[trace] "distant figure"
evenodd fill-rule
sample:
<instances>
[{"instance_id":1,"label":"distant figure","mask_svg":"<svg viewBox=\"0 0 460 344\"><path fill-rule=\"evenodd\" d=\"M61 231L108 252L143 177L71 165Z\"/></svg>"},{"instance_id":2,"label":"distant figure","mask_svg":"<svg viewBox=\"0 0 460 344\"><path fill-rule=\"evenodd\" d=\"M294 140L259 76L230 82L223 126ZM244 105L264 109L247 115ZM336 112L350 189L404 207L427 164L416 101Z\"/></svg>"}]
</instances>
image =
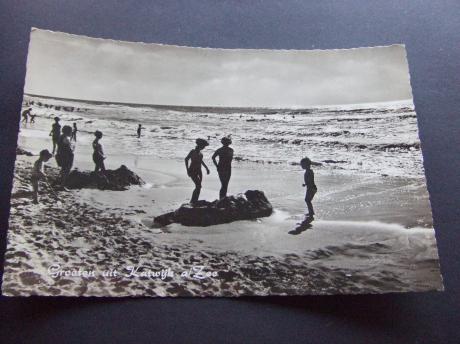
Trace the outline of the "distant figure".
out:
<instances>
[{"instance_id":1,"label":"distant figure","mask_svg":"<svg viewBox=\"0 0 460 344\"><path fill-rule=\"evenodd\" d=\"M77 141L77 133L78 131L76 123L73 123L73 125L71 139L72 140L75 142Z\"/></svg>"},{"instance_id":2,"label":"distant figure","mask_svg":"<svg viewBox=\"0 0 460 344\"><path fill-rule=\"evenodd\" d=\"M61 126L59 123L60 119L57 117L54 118L55 123L53 123L51 131L49 135L50 136L52 136L53 148L52 154L54 155L55 153L58 142L61 132Z\"/></svg>"},{"instance_id":3,"label":"distant figure","mask_svg":"<svg viewBox=\"0 0 460 344\"><path fill-rule=\"evenodd\" d=\"M31 113L32 108L31 108L24 110L22 113L22 123L28 123L28 118Z\"/></svg>"},{"instance_id":4,"label":"distant figure","mask_svg":"<svg viewBox=\"0 0 460 344\"><path fill-rule=\"evenodd\" d=\"M64 186L67 178L71 170L73 164L74 156L74 147L70 139L72 132L72 127L65 125L62 129L62 135L59 137L57 145L57 152L55 157L58 165L61 169L60 173L61 175L61 182L62 186Z\"/></svg>"},{"instance_id":5,"label":"distant figure","mask_svg":"<svg viewBox=\"0 0 460 344\"><path fill-rule=\"evenodd\" d=\"M198 201L201 189L201 183L203 178L202 174L201 165L205 167L208 175L210 173L209 169L206 165L203 160L203 155L200 151L210 144L205 140L200 138L196 140L196 145L195 149L191 150L185 159L185 163L188 176L191 178L195 185L195 189L194 189L190 203L195 203ZM190 165L188 164L191 159Z\"/></svg>"},{"instance_id":6,"label":"distant figure","mask_svg":"<svg viewBox=\"0 0 460 344\"><path fill-rule=\"evenodd\" d=\"M142 129L146 129L140 124L139 123L137 130L137 135L139 139L141 137L141 133Z\"/></svg>"},{"instance_id":7,"label":"distant figure","mask_svg":"<svg viewBox=\"0 0 460 344\"><path fill-rule=\"evenodd\" d=\"M306 157L300 161L301 167L305 170L304 179L305 184L301 185L307 188L305 199L308 209L308 215L312 220L314 217L314 212L312 204L312 200L317 191L317 188L315 184L314 177L314 173L311 167L311 160Z\"/></svg>"},{"instance_id":8,"label":"distant figure","mask_svg":"<svg viewBox=\"0 0 460 344\"><path fill-rule=\"evenodd\" d=\"M228 186L231 175L231 166L234 150L228 146L232 144L232 141L230 137L224 137L221 139L222 147L216 150L212 157L212 159L217 169L220 181L221 181L221 187L219 195L219 199L226 197L227 193ZM216 157L219 157L219 162L216 161Z\"/></svg>"},{"instance_id":9,"label":"distant figure","mask_svg":"<svg viewBox=\"0 0 460 344\"><path fill-rule=\"evenodd\" d=\"M36 160L33 166L31 177L31 181L33 190L33 202L38 205L39 201L38 196L39 190L39 180L46 180L46 175L44 171L44 163L48 161L53 155L46 149L41 151L38 160Z\"/></svg>"},{"instance_id":10,"label":"distant figure","mask_svg":"<svg viewBox=\"0 0 460 344\"><path fill-rule=\"evenodd\" d=\"M94 134L96 138L95 139L92 144L93 148L93 160L95 164L95 172L98 172L100 169L103 173L104 172L106 171L104 162L105 158L106 158L104 154L102 145L98 141L103 137L103 133L101 131L97 130Z\"/></svg>"},{"instance_id":11,"label":"distant figure","mask_svg":"<svg viewBox=\"0 0 460 344\"><path fill-rule=\"evenodd\" d=\"M34 114L30 114L30 123L35 123L35 117L38 115Z\"/></svg>"}]
</instances>

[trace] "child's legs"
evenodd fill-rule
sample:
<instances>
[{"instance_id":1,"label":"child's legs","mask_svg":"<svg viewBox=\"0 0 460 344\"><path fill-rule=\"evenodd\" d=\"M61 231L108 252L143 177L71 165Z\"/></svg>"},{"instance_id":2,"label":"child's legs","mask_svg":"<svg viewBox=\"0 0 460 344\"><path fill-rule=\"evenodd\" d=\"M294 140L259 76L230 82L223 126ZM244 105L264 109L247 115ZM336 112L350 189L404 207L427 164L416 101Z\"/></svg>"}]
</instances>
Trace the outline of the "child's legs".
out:
<instances>
[{"instance_id":1,"label":"child's legs","mask_svg":"<svg viewBox=\"0 0 460 344\"><path fill-rule=\"evenodd\" d=\"M55 138L52 139L53 145L53 153L54 155L57 145L57 141L59 141Z\"/></svg>"},{"instance_id":2,"label":"child's legs","mask_svg":"<svg viewBox=\"0 0 460 344\"><path fill-rule=\"evenodd\" d=\"M63 163L62 161L61 172L61 183L64 184L65 184L67 178L70 173L73 163L73 157L68 157Z\"/></svg>"},{"instance_id":3,"label":"child's legs","mask_svg":"<svg viewBox=\"0 0 460 344\"><path fill-rule=\"evenodd\" d=\"M197 172L192 172L190 175L190 177L194 183L195 184L195 188L192 194L191 203L198 201L201 189L202 174Z\"/></svg>"},{"instance_id":4,"label":"child's legs","mask_svg":"<svg viewBox=\"0 0 460 344\"><path fill-rule=\"evenodd\" d=\"M315 195L317 190L315 189L309 189L306 194L305 201L307 205L308 210L310 215L314 215L314 211L313 209L312 202L311 202Z\"/></svg>"},{"instance_id":5,"label":"child's legs","mask_svg":"<svg viewBox=\"0 0 460 344\"><path fill-rule=\"evenodd\" d=\"M33 201L36 203L38 203L38 196L39 188L38 179L36 178L32 178L31 181L32 186L33 190Z\"/></svg>"},{"instance_id":6,"label":"child's legs","mask_svg":"<svg viewBox=\"0 0 460 344\"><path fill-rule=\"evenodd\" d=\"M221 171L218 171L220 182L221 180L221 186L222 184L220 191L220 198L224 198L226 196L228 188L229 181L231 176L231 171L225 170Z\"/></svg>"}]
</instances>

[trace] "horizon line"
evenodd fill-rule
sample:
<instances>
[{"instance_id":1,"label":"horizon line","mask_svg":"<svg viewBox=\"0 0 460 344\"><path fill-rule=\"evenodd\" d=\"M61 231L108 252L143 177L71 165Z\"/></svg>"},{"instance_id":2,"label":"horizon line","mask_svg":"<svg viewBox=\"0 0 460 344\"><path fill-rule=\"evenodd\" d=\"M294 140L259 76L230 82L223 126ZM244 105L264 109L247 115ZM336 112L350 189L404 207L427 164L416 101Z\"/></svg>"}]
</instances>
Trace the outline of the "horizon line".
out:
<instances>
[{"instance_id":1,"label":"horizon line","mask_svg":"<svg viewBox=\"0 0 460 344\"><path fill-rule=\"evenodd\" d=\"M331 104L327 105L321 104L305 106L279 107L255 106L231 106L209 105L181 105L163 104L141 103L100 100L69 98L54 96L35 94L24 92L24 95L35 97L40 97L61 100L94 103L104 103L109 104L141 106L163 108L211 108L234 109L253 109L276 110L305 110L315 108L326 107L349 106L355 105L378 104L391 103L409 101L413 104L413 98L399 99L388 101L380 101L359 103L337 104Z\"/></svg>"}]
</instances>

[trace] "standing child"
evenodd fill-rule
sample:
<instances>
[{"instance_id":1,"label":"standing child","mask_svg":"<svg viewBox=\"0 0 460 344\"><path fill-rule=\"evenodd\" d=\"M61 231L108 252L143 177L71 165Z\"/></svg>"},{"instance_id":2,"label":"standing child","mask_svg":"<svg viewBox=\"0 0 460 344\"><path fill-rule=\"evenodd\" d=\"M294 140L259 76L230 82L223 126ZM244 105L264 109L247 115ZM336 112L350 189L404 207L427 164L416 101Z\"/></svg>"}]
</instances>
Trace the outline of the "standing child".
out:
<instances>
[{"instance_id":1,"label":"standing child","mask_svg":"<svg viewBox=\"0 0 460 344\"><path fill-rule=\"evenodd\" d=\"M137 137L140 138L141 136L142 129L146 129L140 124L138 124L137 133Z\"/></svg>"},{"instance_id":2,"label":"standing child","mask_svg":"<svg viewBox=\"0 0 460 344\"><path fill-rule=\"evenodd\" d=\"M60 136L61 132L61 126L59 123L60 119L57 117L55 117L54 120L55 121L52 126L51 132L50 132L49 136L52 136L53 149L52 153L54 156L57 146Z\"/></svg>"},{"instance_id":3,"label":"standing child","mask_svg":"<svg viewBox=\"0 0 460 344\"><path fill-rule=\"evenodd\" d=\"M44 171L44 163L46 163L52 156L52 155L47 149L41 151L38 159L34 164L31 177L31 181L33 189L33 202L36 204L40 203L39 202L38 198L39 186L39 181L44 179L45 181L46 179L46 175Z\"/></svg>"},{"instance_id":4,"label":"standing child","mask_svg":"<svg viewBox=\"0 0 460 344\"><path fill-rule=\"evenodd\" d=\"M72 133L72 127L65 125L62 129L62 134L59 139L57 145L57 152L55 157L57 163L61 168L60 174L61 176L61 185L64 186L67 178L70 172L73 165L74 157L74 145L70 142L70 137Z\"/></svg>"},{"instance_id":5,"label":"standing child","mask_svg":"<svg viewBox=\"0 0 460 344\"><path fill-rule=\"evenodd\" d=\"M195 189L194 189L190 203L195 203L198 201L201 189L201 185L203 177L201 168L202 164L205 168L208 174L210 173L209 169L206 165L203 160L203 155L201 151L210 144L204 139L198 138L196 141L196 145L195 149L191 150L185 159L185 163L188 176L191 178L195 185ZM190 160L190 165L188 164Z\"/></svg>"},{"instance_id":6,"label":"standing child","mask_svg":"<svg viewBox=\"0 0 460 344\"><path fill-rule=\"evenodd\" d=\"M303 186L307 188L305 199L307 205L308 211L308 216L313 220L315 214L313 208L312 204L312 200L317 191L317 188L315 184L314 177L314 173L311 167L311 160L306 157L300 161L301 166L305 171L304 178L304 182Z\"/></svg>"},{"instance_id":7,"label":"standing child","mask_svg":"<svg viewBox=\"0 0 460 344\"><path fill-rule=\"evenodd\" d=\"M221 181L221 187L219 195L220 200L221 199L227 196L228 185L231 177L231 172L232 168L231 165L234 153L233 149L229 147L232 143L232 139L228 136L221 139L222 147L216 150L214 154L212 155L212 159L217 169L220 181ZM217 162L217 156L219 159Z\"/></svg>"},{"instance_id":8,"label":"standing child","mask_svg":"<svg viewBox=\"0 0 460 344\"><path fill-rule=\"evenodd\" d=\"M75 143L77 140L77 131L78 131L76 123L73 123L73 128L72 130L71 141L72 139Z\"/></svg>"},{"instance_id":9,"label":"standing child","mask_svg":"<svg viewBox=\"0 0 460 344\"><path fill-rule=\"evenodd\" d=\"M105 157L102 146L99 142L103 135L101 131L97 130L94 134L96 138L95 139L92 144L93 148L93 160L95 164L95 172L97 172L100 170L105 173L105 166L104 161L106 157Z\"/></svg>"}]
</instances>

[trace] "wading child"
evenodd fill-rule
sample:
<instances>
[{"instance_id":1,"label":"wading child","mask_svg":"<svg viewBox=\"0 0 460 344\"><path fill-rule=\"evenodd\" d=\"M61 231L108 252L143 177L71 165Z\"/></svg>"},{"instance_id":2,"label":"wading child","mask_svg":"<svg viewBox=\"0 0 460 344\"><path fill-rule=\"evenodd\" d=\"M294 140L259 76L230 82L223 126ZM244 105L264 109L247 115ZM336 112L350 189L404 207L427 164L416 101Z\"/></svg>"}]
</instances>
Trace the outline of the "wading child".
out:
<instances>
[{"instance_id":1,"label":"wading child","mask_svg":"<svg viewBox=\"0 0 460 344\"><path fill-rule=\"evenodd\" d=\"M228 146L232 144L232 141L230 137L224 137L221 139L222 147L216 150L212 157L212 159L217 169L220 181L221 181L221 187L219 197L221 199L227 196L227 192L228 186L231 176L231 166L234 150ZM220 160L216 161L217 156Z\"/></svg>"},{"instance_id":2,"label":"wading child","mask_svg":"<svg viewBox=\"0 0 460 344\"><path fill-rule=\"evenodd\" d=\"M312 200L317 191L317 188L315 184L314 177L314 173L311 167L311 160L306 157L300 161L301 167L305 170L304 179L304 183L302 186L307 187L305 199L307 206L309 212L307 216L313 219L315 214L313 208L312 204Z\"/></svg>"},{"instance_id":3,"label":"wading child","mask_svg":"<svg viewBox=\"0 0 460 344\"><path fill-rule=\"evenodd\" d=\"M142 129L146 129L140 124L139 123L137 130L137 137L139 138L141 137Z\"/></svg>"},{"instance_id":4,"label":"wading child","mask_svg":"<svg viewBox=\"0 0 460 344\"><path fill-rule=\"evenodd\" d=\"M71 141L72 139L75 143L77 140L77 134L78 130L77 125L76 123L73 123L73 128L72 130Z\"/></svg>"},{"instance_id":5,"label":"wading child","mask_svg":"<svg viewBox=\"0 0 460 344\"><path fill-rule=\"evenodd\" d=\"M38 196L39 190L39 180L46 180L46 175L44 171L44 165L53 155L46 149L41 151L38 160L34 164L32 171L31 178L31 182L33 190L33 202L38 205L39 201Z\"/></svg>"},{"instance_id":6,"label":"wading child","mask_svg":"<svg viewBox=\"0 0 460 344\"><path fill-rule=\"evenodd\" d=\"M32 108L31 108L24 110L22 113L22 123L27 123L28 121L28 119L31 114Z\"/></svg>"},{"instance_id":7,"label":"wading child","mask_svg":"<svg viewBox=\"0 0 460 344\"><path fill-rule=\"evenodd\" d=\"M185 163L188 176L191 178L195 185L195 189L194 189L190 203L195 203L198 201L201 189L201 185L203 177L201 168L202 164L205 168L208 174L210 173L209 169L203 161L203 155L201 151L210 144L205 140L200 138L196 140L196 145L195 149L191 150L185 159ZM190 160L190 165L188 164Z\"/></svg>"}]
</instances>

